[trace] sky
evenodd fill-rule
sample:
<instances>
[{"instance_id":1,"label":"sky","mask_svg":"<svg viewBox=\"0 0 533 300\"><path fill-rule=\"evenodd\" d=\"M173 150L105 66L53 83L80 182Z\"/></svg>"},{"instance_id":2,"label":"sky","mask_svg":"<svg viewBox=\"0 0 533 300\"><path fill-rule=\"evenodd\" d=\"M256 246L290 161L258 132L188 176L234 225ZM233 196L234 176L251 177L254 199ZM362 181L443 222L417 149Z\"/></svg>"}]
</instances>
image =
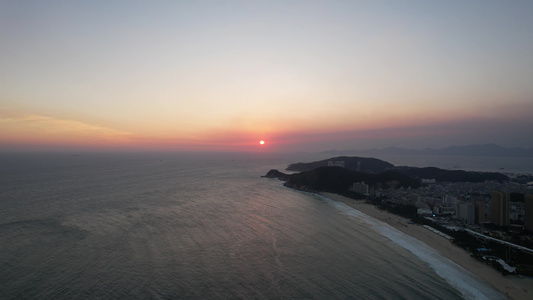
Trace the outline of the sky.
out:
<instances>
[{"instance_id":1,"label":"sky","mask_svg":"<svg viewBox=\"0 0 533 300\"><path fill-rule=\"evenodd\" d=\"M134 1L18 1L0 0L0 150L24 151L35 150L151 150L178 151L314 151L380 148L392 146L416 149L476 144L493 143L508 147L533 147L533 1Z\"/></svg>"}]
</instances>

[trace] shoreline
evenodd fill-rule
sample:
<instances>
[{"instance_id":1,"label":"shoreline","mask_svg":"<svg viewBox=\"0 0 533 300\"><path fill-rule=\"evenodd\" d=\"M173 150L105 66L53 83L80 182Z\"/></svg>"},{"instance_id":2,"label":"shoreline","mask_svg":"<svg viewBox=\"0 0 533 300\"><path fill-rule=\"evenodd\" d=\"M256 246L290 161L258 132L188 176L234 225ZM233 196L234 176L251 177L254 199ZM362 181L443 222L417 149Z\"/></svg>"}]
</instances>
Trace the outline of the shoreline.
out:
<instances>
[{"instance_id":1,"label":"shoreline","mask_svg":"<svg viewBox=\"0 0 533 300\"><path fill-rule=\"evenodd\" d=\"M504 276L491 267L471 257L467 252L444 237L437 234L417 224L408 224L409 220L379 209L371 204L367 204L362 200L351 199L337 194L322 192L319 194L328 198L345 204L365 214L385 223L406 234L424 243L442 255L470 272L479 278L488 285L501 293L509 299L533 299L533 279L529 278L524 278Z\"/></svg>"}]
</instances>

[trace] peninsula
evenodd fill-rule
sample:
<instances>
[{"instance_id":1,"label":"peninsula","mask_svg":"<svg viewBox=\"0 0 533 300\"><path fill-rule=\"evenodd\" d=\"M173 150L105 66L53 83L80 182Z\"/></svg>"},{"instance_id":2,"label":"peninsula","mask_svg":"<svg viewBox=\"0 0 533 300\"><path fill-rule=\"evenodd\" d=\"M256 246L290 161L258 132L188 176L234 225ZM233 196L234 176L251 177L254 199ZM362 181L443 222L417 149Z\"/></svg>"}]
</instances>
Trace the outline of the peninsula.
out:
<instances>
[{"instance_id":1,"label":"peninsula","mask_svg":"<svg viewBox=\"0 0 533 300\"><path fill-rule=\"evenodd\" d=\"M486 216L490 214L491 190L508 190L515 200L521 195L531 193L527 187L513 183L513 179L506 175L498 173L476 172L430 168L398 167L379 159L341 156L315 162L290 164L286 170L300 172L289 174L271 169L264 177L281 179L286 187L317 193L345 204L381 221L423 242L441 254L479 277L484 281L512 299L533 299L533 252L517 250L510 250L500 244L468 233L474 231L486 234L498 233L498 239L517 241L528 250L533 248L532 234L520 226L520 220L515 220L513 226L503 227L495 225L478 216L478 221L467 217L459 210L473 207L471 203L477 203L487 210L481 213ZM515 206L520 206L519 199Z\"/></svg>"}]
</instances>

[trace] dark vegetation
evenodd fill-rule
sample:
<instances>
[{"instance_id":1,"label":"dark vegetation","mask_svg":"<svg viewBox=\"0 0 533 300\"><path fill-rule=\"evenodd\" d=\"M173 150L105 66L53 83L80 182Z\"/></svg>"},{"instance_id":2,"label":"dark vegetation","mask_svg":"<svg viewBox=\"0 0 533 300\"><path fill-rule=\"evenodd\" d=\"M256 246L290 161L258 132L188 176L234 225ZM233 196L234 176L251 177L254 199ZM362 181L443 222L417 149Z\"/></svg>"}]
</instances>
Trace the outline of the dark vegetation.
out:
<instances>
[{"instance_id":1,"label":"dark vegetation","mask_svg":"<svg viewBox=\"0 0 533 300\"><path fill-rule=\"evenodd\" d=\"M328 161L343 161L346 169L352 171L356 171L375 174L387 171L394 170L402 174L412 177L422 179L434 179L438 182L473 182L496 181L508 181L509 177L501 173L487 172L475 172L460 170L447 170L434 167L426 167L422 168L402 166L397 167L388 162L374 158L354 157L341 156L324 160L307 163L296 163L288 165L287 170L300 172L305 171L309 171L321 167L328 166Z\"/></svg>"},{"instance_id":2,"label":"dark vegetation","mask_svg":"<svg viewBox=\"0 0 533 300\"><path fill-rule=\"evenodd\" d=\"M317 168L322 167L328 166L328 161L343 161L346 169L353 171L357 171L369 173L380 173L390 169L394 168L394 165L385 161L374 158L354 157L341 156L315 162L305 163L300 162L298 163L294 163L289 165L286 170L302 172L303 171L309 171Z\"/></svg>"},{"instance_id":3,"label":"dark vegetation","mask_svg":"<svg viewBox=\"0 0 533 300\"><path fill-rule=\"evenodd\" d=\"M275 177L286 181L285 185L297 189L318 192L347 193L354 182L364 182L375 188L389 188L410 187L415 188L421 186L418 180L393 170L386 171L378 174L372 174L348 170L348 169L340 167L320 167L310 171L306 171L289 175L271 169L269 173Z\"/></svg>"},{"instance_id":4,"label":"dark vegetation","mask_svg":"<svg viewBox=\"0 0 533 300\"><path fill-rule=\"evenodd\" d=\"M266 175L262 177L272 178L276 178L282 180L287 180L289 176L290 175L281 172L275 169L270 169L272 170L268 171Z\"/></svg>"},{"instance_id":5,"label":"dark vegetation","mask_svg":"<svg viewBox=\"0 0 533 300\"><path fill-rule=\"evenodd\" d=\"M460 235L456 234L454 243L460 246L472 254L471 256L490 265L504 275L508 275L510 273L502 267L496 260L501 259L510 265L516 267L515 274L529 276L533 276L533 254L529 253L492 241L475 238L463 231L459 231Z\"/></svg>"}]
</instances>

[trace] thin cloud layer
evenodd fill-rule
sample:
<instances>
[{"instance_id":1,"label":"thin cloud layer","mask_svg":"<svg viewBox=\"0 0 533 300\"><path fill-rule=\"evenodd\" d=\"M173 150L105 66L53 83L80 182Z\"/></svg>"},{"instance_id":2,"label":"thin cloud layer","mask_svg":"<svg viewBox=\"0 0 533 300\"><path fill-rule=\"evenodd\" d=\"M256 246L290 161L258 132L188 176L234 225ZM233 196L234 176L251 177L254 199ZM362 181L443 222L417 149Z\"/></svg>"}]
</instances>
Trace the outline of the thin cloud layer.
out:
<instances>
[{"instance_id":1,"label":"thin cloud layer","mask_svg":"<svg viewBox=\"0 0 533 300\"><path fill-rule=\"evenodd\" d=\"M18 2L0 2L0 70L0 106L20 113L3 113L0 143L16 149L47 147L76 147L179 150L205 149L230 151L257 150L259 139L269 140L261 151L321 150L381 146L415 146L454 145L474 142L533 147L533 142L523 130L530 123L533 99L533 59L533 42L529 28L533 28L533 4L526 2L507 3L478 1L465 3L423 2L293 1L289 2L257 1L246 3L211 1L206 3L166 2L144 3L114 2L32 3Z\"/></svg>"}]
</instances>

